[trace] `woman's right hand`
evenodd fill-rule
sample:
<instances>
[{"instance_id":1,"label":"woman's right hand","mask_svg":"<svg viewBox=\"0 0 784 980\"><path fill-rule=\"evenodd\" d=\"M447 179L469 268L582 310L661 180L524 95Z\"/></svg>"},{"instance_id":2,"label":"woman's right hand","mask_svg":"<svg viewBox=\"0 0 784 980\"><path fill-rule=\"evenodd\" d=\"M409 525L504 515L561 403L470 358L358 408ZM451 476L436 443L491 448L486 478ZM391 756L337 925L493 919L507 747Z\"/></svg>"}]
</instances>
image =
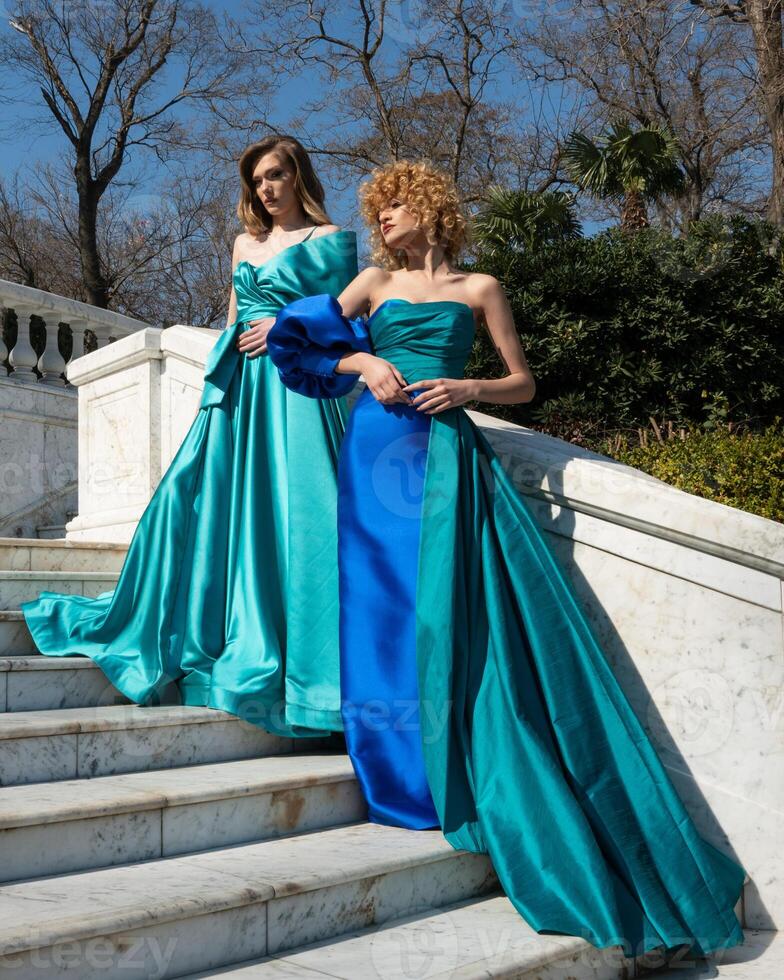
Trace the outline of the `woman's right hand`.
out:
<instances>
[{"instance_id":1,"label":"woman's right hand","mask_svg":"<svg viewBox=\"0 0 784 980\"><path fill-rule=\"evenodd\" d=\"M407 405L411 404L411 397L401 389L406 383L405 379L398 369L390 362L380 357L373 355L363 355L362 374L369 388L376 399L383 404L403 403Z\"/></svg>"},{"instance_id":2,"label":"woman's right hand","mask_svg":"<svg viewBox=\"0 0 784 980\"><path fill-rule=\"evenodd\" d=\"M239 333L235 345L240 353L244 353L250 359L267 353L267 335L276 321L274 317L267 317L262 319L249 322L247 329Z\"/></svg>"}]
</instances>

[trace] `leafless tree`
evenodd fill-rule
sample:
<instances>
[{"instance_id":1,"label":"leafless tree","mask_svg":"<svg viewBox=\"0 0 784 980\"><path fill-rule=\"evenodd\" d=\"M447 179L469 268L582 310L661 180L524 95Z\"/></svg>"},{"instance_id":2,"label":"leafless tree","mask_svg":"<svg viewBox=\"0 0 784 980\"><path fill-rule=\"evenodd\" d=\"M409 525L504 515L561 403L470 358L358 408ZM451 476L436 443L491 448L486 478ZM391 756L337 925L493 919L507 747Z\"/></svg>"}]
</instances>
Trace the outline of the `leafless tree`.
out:
<instances>
[{"instance_id":1,"label":"leafless tree","mask_svg":"<svg viewBox=\"0 0 784 980\"><path fill-rule=\"evenodd\" d=\"M51 290L54 279L62 265L56 260L62 243L55 227L32 206L17 173L9 179L0 181L0 277L16 281L31 287Z\"/></svg>"},{"instance_id":2,"label":"leafless tree","mask_svg":"<svg viewBox=\"0 0 784 980\"><path fill-rule=\"evenodd\" d=\"M99 204L128 161L132 148L145 148L165 162L184 148L202 146L194 122L185 115L189 106L215 107L242 94L244 58L221 41L222 33L213 12L191 0L16 0L10 4L10 33L0 42L0 66L24 81L61 128L69 144L77 202L77 241L86 301L105 308L113 297L99 238Z\"/></svg>"},{"instance_id":3,"label":"leafless tree","mask_svg":"<svg viewBox=\"0 0 784 980\"><path fill-rule=\"evenodd\" d=\"M105 193L99 214L96 234L114 310L147 322L162 325L181 322L205 327L223 323L229 298L232 244L239 227L236 215L236 178L233 171L229 174L207 171L192 174L186 170L163 184L156 184L156 192L140 196L133 189L114 185ZM0 183L0 276L87 302L79 264L77 201L55 164L40 165L32 173Z\"/></svg>"},{"instance_id":4,"label":"leafless tree","mask_svg":"<svg viewBox=\"0 0 784 980\"><path fill-rule=\"evenodd\" d=\"M763 103L769 133L772 158L772 182L768 205L768 219L778 225L784 224L784 35L782 23L784 5L781 0L738 0L734 2L719 2L715 0L690 0L691 5L698 8L713 21L723 20L736 26L736 32L750 33L756 60L756 76Z\"/></svg>"},{"instance_id":5,"label":"leafless tree","mask_svg":"<svg viewBox=\"0 0 784 980\"><path fill-rule=\"evenodd\" d=\"M516 49L523 69L548 84L572 84L595 109L597 131L613 117L626 116L642 126L664 125L679 141L682 165L687 175L686 191L675 207L662 208L666 222L686 224L711 207L760 208L762 198L757 165L764 158L766 136L764 122L760 119L754 85L748 76L747 52L740 39L719 23L708 22L683 0L553 0L538 7L538 16L523 17L519 22L520 44Z\"/></svg>"},{"instance_id":6,"label":"leafless tree","mask_svg":"<svg viewBox=\"0 0 784 980\"><path fill-rule=\"evenodd\" d=\"M510 57L513 41L508 28L509 14L490 0L435 0L428 4L395 4L380 0L355 0L339 5L317 0L296 0L284 7L265 8L254 21L262 27L247 33L247 44L254 47L263 65L274 63L283 72L306 78L314 95L291 122L305 134L310 149L324 160L337 186L353 180L386 161L425 156L449 171L460 184L468 201L477 200L489 182L507 177L525 163L516 153L519 146L519 127L510 85L503 91L511 67Z\"/></svg>"},{"instance_id":7,"label":"leafless tree","mask_svg":"<svg viewBox=\"0 0 784 980\"><path fill-rule=\"evenodd\" d=\"M240 229L234 208L236 201L236 178L233 173L222 180L214 174L202 179L174 182L162 199L160 209L148 217L150 227L166 227L169 236L143 277L128 275L124 291L128 313L149 321L151 310L156 309L159 321L165 326L176 322L199 326L222 326L225 322L231 278L231 260L233 241Z\"/></svg>"}]
</instances>

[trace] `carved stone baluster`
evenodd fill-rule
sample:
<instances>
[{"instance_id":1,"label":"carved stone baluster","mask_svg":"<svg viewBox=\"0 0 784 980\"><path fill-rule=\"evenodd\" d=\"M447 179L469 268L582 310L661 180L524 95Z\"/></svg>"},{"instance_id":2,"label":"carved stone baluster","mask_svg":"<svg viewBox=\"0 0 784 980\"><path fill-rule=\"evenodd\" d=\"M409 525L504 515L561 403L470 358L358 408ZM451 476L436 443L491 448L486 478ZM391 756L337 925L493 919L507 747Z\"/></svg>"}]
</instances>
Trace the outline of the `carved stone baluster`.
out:
<instances>
[{"instance_id":1,"label":"carved stone baluster","mask_svg":"<svg viewBox=\"0 0 784 980\"><path fill-rule=\"evenodd\" d=\"M60 353L58 341L59 324L55 322L51 325L47 321L46 328L46 345L37 365L42 374L40 381L49 385L63 387L68 383L60 376L65 368L65 361ZM56 320L56 314L52 315Z\"/></svg>"},{"instance_id":2,"label":"carved stone baluster","mask_svg":"<svg viewBox=\"0 0 784 980\"><path fill-rule=\"evenodd\" d=\"M68 322L71 330L72 338L72 352L68 364L72 361L84 355L86 343L86 339L87 319L76 317L70 317Z\"/></svg>"},{"instance_id":3,"label":"carved stone baluster","mask_svg":"<svg viewBox=\"0 0 784 980\"><path fill-rule=\"evenodd\" d=\"M16 313L18 326L17 339L9 356L9 361L14 370L12 377L14 381L25 382L37 382L38 378L34 370L37 360L37 356L30 342L30 319L34 311L32 307L27 307L17 303L14 308Z\"/></svg>"},{"instance_id":4,"label":"carved stone baluster","mask_svg":"<svg viewBox=\"0 0 784 980\"><path fill-rule=\"evenodd\" d=\"M93 328L96 336L97 345L97 349L101 349L107 346L110 343L109 330L108 326L98 326L100 327Z\"/></svg>"}]
</instances>

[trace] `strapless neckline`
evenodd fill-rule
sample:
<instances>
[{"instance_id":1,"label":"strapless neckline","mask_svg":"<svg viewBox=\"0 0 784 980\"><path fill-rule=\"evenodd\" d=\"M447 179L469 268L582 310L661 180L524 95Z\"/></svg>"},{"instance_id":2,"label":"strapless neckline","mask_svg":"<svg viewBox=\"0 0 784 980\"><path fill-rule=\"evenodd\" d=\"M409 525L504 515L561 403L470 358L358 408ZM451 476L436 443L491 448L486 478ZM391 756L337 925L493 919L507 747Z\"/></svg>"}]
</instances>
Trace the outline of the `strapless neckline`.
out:
<instances>
[{"instance_id":1,"label":"strapless neckline","mask_svg":"<svg viewBox=\"0 0 784 980\"><path fill-rule=\"evenodd\" d=\"M263 269L276 259L294 249L314 241L339 235L347 231L347 229L339 229L338 231L319 236L312 235L281 250L273 255L267 261L257 264L255 264L247 260L239 260L235 268L234 272L242 265L246 265L250 268L255 271Z\"/></svg>"},{"instance_id":2,"label":"strapless neckline","mask_svg":"<svg viewBox=\"0 0 784 980\"><path fill-rule=\"evenodd\" d=\"M470 312L473 320L474 314L474 309L467 304L459 301L442 300L434 301L412 301L402 298L390 297L380 303L378 307L369 315L366 322L370 322L387 304L394 303L401 303L412 306L454 306L461 307Z\"/></svg>"}]
</instances>

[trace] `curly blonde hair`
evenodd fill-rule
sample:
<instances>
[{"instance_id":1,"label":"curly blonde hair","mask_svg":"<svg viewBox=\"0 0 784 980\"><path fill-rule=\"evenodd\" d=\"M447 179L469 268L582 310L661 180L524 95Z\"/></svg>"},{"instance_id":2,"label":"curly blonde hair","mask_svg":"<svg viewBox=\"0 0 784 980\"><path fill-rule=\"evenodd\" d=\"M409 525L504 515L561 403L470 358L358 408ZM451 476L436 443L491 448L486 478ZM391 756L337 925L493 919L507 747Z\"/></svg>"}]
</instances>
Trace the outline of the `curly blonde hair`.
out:
<instances>
[{"instance_id":1,"label":"curly blonde hair","mask_svg":"<svg viewBox=\"0 0 784 980\"><path fill-rule=\"evenodd\" d=\"M467 240L468 224L462 212L459 192L451 176L425 160L415 161L402 160L375 169L360 189L360 210L371 231L372 261L388 269L404 269L408 263L404 250L392 250L384 241L378 221L379 212L397 197L417 218L429 244L442 246L447 259L454 260Z\"/></svg>"}]
</instances>

